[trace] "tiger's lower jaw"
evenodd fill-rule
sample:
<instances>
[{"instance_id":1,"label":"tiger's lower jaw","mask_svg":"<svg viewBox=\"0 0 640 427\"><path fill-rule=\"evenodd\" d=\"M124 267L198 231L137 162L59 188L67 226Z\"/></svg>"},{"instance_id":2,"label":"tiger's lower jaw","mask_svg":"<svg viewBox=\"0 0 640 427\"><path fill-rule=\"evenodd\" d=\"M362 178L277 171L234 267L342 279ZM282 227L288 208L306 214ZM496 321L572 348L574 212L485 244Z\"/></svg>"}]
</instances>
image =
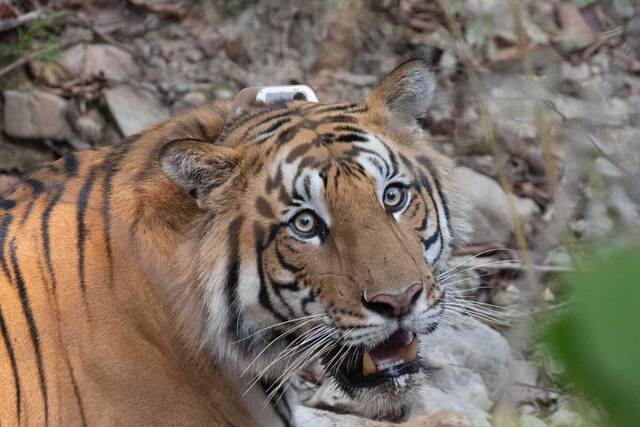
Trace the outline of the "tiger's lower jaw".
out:
<instances>
[{"instance_id":1,"label":"tiger's lower jaw","mask_svg":"<svg viewBox=\"0 0 640 427\"><path fill-rule=\"evenodd\" d=\"M332 360L340 357L341 348L323 357L323 364L327 372L333 379L339 388L348 395L362 415L372 418L382 418L392 420L396 420L402 417L410 403L411 398L409 393L418 383L417 378L421 376L421 364L417 352L417 336L410 332L400 329L389 338L372 349L359 348L353 349L341 364L335 365Z\"/></svg>"}]
</instances>

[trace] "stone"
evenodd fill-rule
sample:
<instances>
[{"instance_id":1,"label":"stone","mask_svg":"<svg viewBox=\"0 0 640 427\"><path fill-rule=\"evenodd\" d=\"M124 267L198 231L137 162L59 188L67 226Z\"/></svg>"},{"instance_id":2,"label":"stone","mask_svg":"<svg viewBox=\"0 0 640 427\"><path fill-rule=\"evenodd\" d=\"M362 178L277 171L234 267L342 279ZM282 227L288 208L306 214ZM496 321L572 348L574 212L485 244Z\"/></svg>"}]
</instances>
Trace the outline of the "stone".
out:
<instances>
[{"instance_id":1,"label":"stone","mask_svg":"<svg viewBox=\"0 0 640 427\"><path fill-rule=\"evenodd\" d=\"M520 427L549 427L546 423L537 417L536 417L532 415L522 415L519 420L519 423Z\"/></svg>"},{"instance_id":2,"label":"stone","mask_svg":"<svg viewBox=\"0 0 640 427\"><path fill-rule=\"evenodd\" d=\"M468 318L462 323L456 320L448 320L441 325L436 332L421 339L419 353L423 356L426 366L437 368L431 375L431 383L437 386L441 386L447 391L446 384L463 383L463 381L451 381L450 376L455 374L465 376L471 371L476 373L486 388L488 399L492 402L497 402L504 392L509 379L512 360L511 352L508 342L501 334L482 323L472 318ZM457 390L456 393L463 394L464 390Z\"/></svg>"},{"instance_id":3,"label":"stone","mask_svg":"<svg viewBox=\"0 0 640 427\"><path fill-rule=\"evenodd\" d=\"M139 69L132 57L128 52L117 47L107 44L79 44L64 51L60 56L59 62L70 75L76 78L89 78L99 76L103 76L108 79L119 80L125 80L139 74Z\"/></svg>"},{"instance_id":4,"label":"stone","mask_svg":"<svg viewBox=\"0 0 640 427\"><path fill-rule=\"evenodd\" d=\"M65 117L66 101L62 98L54 94L39 90L23 91L5 90L4 95L4 128L7 135L17 138L30 139L41 139L64 140L70 134L70 128Z\"/></svg>"},{"instance_id":5,"label":"stone","mask_svg":"<svg viewBox=\"0 0 640 427\"><path fill-rule=\"evenodd\" d=\"M204 93L197 91L193 91L186 93L183 97L184 101L189 104L195 106L204 104L207 100L206 96Z\"/></svg>"},{"instance_id":6,"label":"stone","mask_svg":"<svg viewBox=\"0 0 640 427\"><path fill-rule=\"evenodd\" d=\"M210 58L216 56L220 51L224 49L225 44L225 40L223 36L217 32L211 29L208 29L198 35L198 45L202 50L206 56Z\"/></svg>"},{"instance_id":7,"label":"stone","mask_svg":"<svg viewBox=\"0 0 640 427\"><path fill-rule=\"evenodd\" d=\"M557 5L557 10L558 20L561 27L561 31L557 38L559 48L564 52L569 53L582 50L596 41L596 36L591 29L579 9L575 2L562 2Z\"/></svg>"},{"instance_id":8,"label":"stone","mask_svg":"<svg viewBox=\"0 0 640 427\"><path fill-rule=\"evenodd\" d=\"M55 160L50 150L46 150L33 146L36 144L3 142L0 133L0 170L5 171L17 172L23 174L33 170L39 167L43 164Z\"/></svg>"},{"instance_id":9,"label":"stone","mask_svg":"<svg viewBox=\"0 0 640 427\"><path fill-rule=\"evenodd\" d=\"M72 125L73 127L83 139L93 144L97 144L101 142L105 125L105 120L96 109L88 110L86 114L75 117L72 121Z\"/></svg>"},{"instance_id":10,"label":"stone","mask_svg":"<svg viewBox=\"0 0 640 427\"><path fill-rule=\"evenodd\" d=\"M8 196L17 186L20 182L20 179L16 176L5 174L0 174L0 198Z\"/></svg>"},{"instance_id":11,"label":"stone","mask_svg":"<svg viewBox=\"0 0 640 427\"><path fill-rule=\"evenodd\" d=\"M526 224L531 222L536 216L540 214L540 207L532 199L519 197L515 196L514 199L515 209L520 218L522 222Z\"/></svg>"},{"instance_id":12,"label":"stone","mask_svg":"<svg viewBox=\"0 0 640 427\"><path fill-rule=\"evenodd\" d=\"M106 103L120 130L126 136L132 135L145 129L148 127L168 118L169 114L168 110L163 106L153 97L145 92L134 88L128 85L120 85L104 91Z\"/></svg>"},{"instance_id":13,"label":"stone","mask_svg":"<svg viewBox=\"0 0 640 427\"><path fill-rule=\"evenodd\" d=\"M569 410L563 407L561 407L553 413L549 418L549 423L551 427L580 427L584 424L581 416L577 413Z\"/></svg>"},{"instance_id":14,"label":"stone","mask_svg":"<svg viewBox=\"0 0 640 427\"><path fill-rule=\"evenodd\" d=\"M504 191L496 181L467 167L455 167L451 177L456 180L467 194L473 207L471 211L471 221L474 228L471 239L473 243L503 242L509 240L512 229L512 219L510 215L509 202Z\"/></svg>"}]
</instances>

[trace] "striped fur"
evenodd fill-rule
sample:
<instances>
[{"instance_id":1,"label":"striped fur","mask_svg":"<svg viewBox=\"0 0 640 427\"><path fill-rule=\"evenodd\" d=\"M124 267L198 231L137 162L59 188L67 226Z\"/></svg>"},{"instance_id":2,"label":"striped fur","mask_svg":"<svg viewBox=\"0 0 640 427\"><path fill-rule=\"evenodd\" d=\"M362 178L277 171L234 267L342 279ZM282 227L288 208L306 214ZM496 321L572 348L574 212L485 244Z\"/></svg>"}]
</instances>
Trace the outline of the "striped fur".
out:
<instances>
[{"instance_id":1,"label":"striped fur","mask_svg":"<svg viewBox=\"0 0 640 427\"><path fill-rule=\"evenodd\" d=\"M253 106L238 117L229 116L229 104L222 102L187 112L112 147L73 153L33 173L12 195L0 202L0 418L3 425L78 425L101 424L156 425L292 425L293 392L263 408L262 401L291 373L286 370L317 359L334 344L366 345L389 334L389 325L378 315L367 311L360 301L365 292L391 291L418 281L424 285L424 296L406 321L415 332L427 332L441 292L433 272L445 265L452 244L465 230L462 201L447 176L451 163L428 147L413 115L424 109L425 86L420 80L423 64L414 62L397 69L362 103L324 105L295 101ZM307 240L293 234L289 221L303 209L312 210L326 225L326 233ZM392 181L409 187L411 199L401 213L388 214L380 204L380 193ZM419 99L406 98L413 85L421 90Z\"/></svg>"}]
</instances>

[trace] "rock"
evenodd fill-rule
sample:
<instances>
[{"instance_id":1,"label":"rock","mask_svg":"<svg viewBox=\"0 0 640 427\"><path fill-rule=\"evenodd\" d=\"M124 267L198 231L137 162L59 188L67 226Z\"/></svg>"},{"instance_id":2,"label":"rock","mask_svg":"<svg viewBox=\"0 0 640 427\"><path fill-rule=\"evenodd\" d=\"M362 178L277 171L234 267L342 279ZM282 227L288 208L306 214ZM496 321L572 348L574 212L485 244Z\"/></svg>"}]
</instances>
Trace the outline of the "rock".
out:
<instances>
[{"instance_id":1,"label":"rock","mask_svg":"<svg viewBox=\"0 0 640 427\"><path fill-rule=\"evenodd\" d=\"M471 240L474 243L503 242L509 240L512 229L512 222L507 195L496 181L467 167L456 167L452 173L453 177L468 195L473 206L471 213L471 221L474 228Z\"/></svg>"},{"instance_id":2,"label":"rock","mask_svg":"<svg viewBox=\"0 0 640 427\"><path fill-rule=\"evenodd\" d=\"M97 144L101 142L105 125L105 120L96 109L91 109L86 114L75 117L70 121L73 127L83 139L93 144Z\"/></svg>"},{"instance_id":3,"label":"rock","mask_svg":"<svg viewBox=\"0 0 640 427\"><path fill-rule=\"evenodd\" d=\"M38 81L50 86L60 86L68 77L68 73L58 62L34 60L29 62L29 69L33 77Z\"/></svg>"},{"instance_id":4,"label":"rock","mask_svg":"<svg viewBox=\"0 0 640 427\"><path fill-rule=\"evenodd\" d=\"M189 104L195 106L204 104L207 101L206 96L204 93L196 91L192 91L187 93L186 93L183 98L184 101Z\"/></svg>"},{"instance_id":5,"label":"rock","mask_svg":"<svg viewBox=\"0 0 640 427\"><path fill-rule=\"evenodd\" d=\"M50 150L45 150L35 147L28 143L24 143L16 144L8 142L3 142L0 133L0 171L7 171L22 173L22 174L35 169L43 164L54 160L53 156Z\"/></svg>"},{"instance_id":6,"label":"rock","mask_svg":"<svg viewBox=\"0 0 640 427\"><path fill-rule=\"evenodd\" d=\"M549 427L545 422L536 417L532 415L522 415L519 420L519 423L520 427Z\"/></svg>"},{"instance_id":7,"label":"rock","mask_svg":"<svg viewBox=\"0 0 640 427\"><path fill-rule=\"evenodd\" d=\"M220 88L215 90L214 91L214 95L215 99L219 100L226 99L231 99L233 96L233 92L229 89L224 88Z\"/></svg>"},{"instance_id":8,"label":"rock","mask_svg":"<svg viewBox=\"0 0 640 427\"><path fill-rule=\"evenodd\" d=\"M538 205L531 199L518 197L514 197L514 202L516 211L520 218L523 223L530 223L534 217L540 214L540 209Z\"/></svg>"},{"instance_id":9,"label":"rock","mask_svg":"<svg viewBox=\"0 0 640 427\"><path fill-rule=\"evenodd\" d=\"M70 129L65 117L66 101L59 96L39 90L22 91L5 90L4 95L4 128L7 135L17 138L63 140L70 134Z\"/></svg>"},{"instance_id":10,"label":"rock","mask_svg":"<svg viewBox=\"0 0 640 427\"><path fill-rule=\"evenodd\" d=\"M446 321L434 334L421 338L419 351L423 356L426 366L439 368L431 374L431 383L436 386L440 386L448 392L446 384L463 384L465 380L451 381L451 375L459 375L466 376L470 371L476 373L485 387L490 401L495 402L500 398L507 384L512 360L511 353L508 343L501 334L476 320L469 318L463 323L456 321ZM455 391L461 398L466 392L460 388Z\"/></svg>"},{"instance_id":11,"label":"rock","mask_svg":"<svg viewBox=\"0 0 640 427\"><path fill-rule=\"evenodd\" d=\"M223 36L217 32L209 29L201 33L198 37L198 45L205 55L210 58L216 56L218 52L224 49L225 44L225 40Z\"/></svg>"},{"instance_id":12,"label":"rock","mask_svg":"<svg viewBox=\"0 0 640 427\"><path fill-rule=\"evenodd\" d=\"M108 79L121 80L125 80L139 74L138 67L129 53L117 47L106 44L79 44L68 49L61 54L59 61L60 63L70 75L76 78L88 78L102 75Z\"/></svg>"},{"instance_id":13,"label":"rock","mask_svg":"<svg viewBox=\"0 0 640 427\"><path fill-rule=\"evenodd\" d=\"M165 119L169 116L168 110L158 103L156 99L146 93L127 85L120 85L105 91L104 95L108 107L122 133L126 136L134 134L143 130L148 127Z\"/></svg>"},{"instance_id":14,"label":"rock","mask_svg":"<svg viewBox=\"0 0 640 427\"><path fill-rule=\"evenodd\" d=\"M462 399L453 398L448 394L436 388L429 387L425 387L420 400L411 411L409 414L409 419L424 415L432 415L443 410L448 410L460 412L470 418L475 427L491 427L489 414Z\"/></svg>"},{"instance_id":15,"label":"rock","mask_svg":"<svg viewBox=\"0 0 640 427\"><path fill-rule=\"evenodd\" d=\"M4 174L0 174L0 198L8 196L17 186L20 182L20 179L16 176Z\"/></svg>"},{"instance_id":16,"label":"rock","mask_svg":"<svg viewBox=\"0 0 640 427\"><path fill-rule=\"evenodd\" d=\"M549 422L551 427L581 427L583 424L583 419L578 413L574 412L562 407L561 407L549 417Z\"/></svg>"},{"instance_id":17,"label":"rock","mask_svg":"<svg viewBox=\"0 0 640 427\"><path fill-rule=\"evenodd\" d=\"M321 386L317 389L315 393L304 405L317 408L330 408L336 412L349 412L353 413L353 406L351 401L343 392L338 389L332 381L324 381Z\"/></svg>"},{"instance_id":18,"label":"rock","mask_svg":"<svg viewBox=\"0 0 640 427\"><path fill-rule=\"evenodd\" d=\"M557 37L557 41L561 50L566 53L569 53L581 50L585 48L596 41L596 36L588 25L575 2L562 2L557 5L557 12L558 18L561 28L561 32Z\"/></svg>"},{"instance_id":19,"label":"rock","mask_svg":"<svg viewBox=\"0 0 640 427\"><path fill-rule=\"evenodd\" d=\"M519 288L512 284L510 284L504 289L500 289L493 295L492 299L492 303L499 306L504 307L511 307L519 305L523 301L523 297L522 293Z\"/></svg>"},{"instance_id":20,"label":"rock","mask_svg":"<svg viewBox=\"0 0 640 427\"><path fill-rule=\"evenodd\" d=\"M224 46L224 49L228 58L232 61L241 66L245 66L251 63L251 59L247 50L244 43L243 39L239 37L231 40L227 40Z\"/></svg>"}]
</instances>

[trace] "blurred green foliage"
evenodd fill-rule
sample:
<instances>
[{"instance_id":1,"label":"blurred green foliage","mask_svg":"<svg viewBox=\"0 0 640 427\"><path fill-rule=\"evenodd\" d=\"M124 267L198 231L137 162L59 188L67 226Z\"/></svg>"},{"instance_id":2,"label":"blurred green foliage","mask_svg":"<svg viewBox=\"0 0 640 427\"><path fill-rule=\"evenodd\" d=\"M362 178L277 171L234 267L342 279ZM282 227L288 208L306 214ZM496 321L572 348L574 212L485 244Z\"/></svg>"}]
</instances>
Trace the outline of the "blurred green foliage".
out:
<instances>
[{"instance_id":1,"label":"blurred green foliage","mask_svg":"<svg viewBox=\"0 0 640 427\"><path fill-rule=\"evenodd\" d=\"M609 415L609 427L637 427L640 423L640 249L618 249L603 256L594 257L564 279L572 289L575 300L564 316L552 323L548 331L548 342L554 354L564 366L570 378L587 396L600 402Z\"/></svg>"},{"instance_id":2,"label":"blurred green foliage","mask_svg":"<svg viewBox=\"0 0 640 427\"><path fill-rule=\"evenodd\" d=\"M0 62L4 63L8 63L17 59L29 51L36 41L41 41L44 54L38 59L43 60L50 60L55 53L55 48L59 43L55 30L62 24L62 18L66 15L62 12L57 12L46 15L30 24L24 31L20 31L16 41L8 45L7 49L0 54Z\"/></svg>"}]
</instances>

